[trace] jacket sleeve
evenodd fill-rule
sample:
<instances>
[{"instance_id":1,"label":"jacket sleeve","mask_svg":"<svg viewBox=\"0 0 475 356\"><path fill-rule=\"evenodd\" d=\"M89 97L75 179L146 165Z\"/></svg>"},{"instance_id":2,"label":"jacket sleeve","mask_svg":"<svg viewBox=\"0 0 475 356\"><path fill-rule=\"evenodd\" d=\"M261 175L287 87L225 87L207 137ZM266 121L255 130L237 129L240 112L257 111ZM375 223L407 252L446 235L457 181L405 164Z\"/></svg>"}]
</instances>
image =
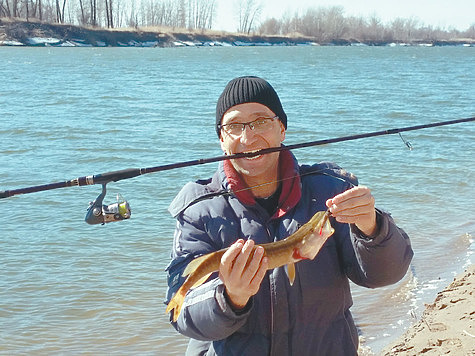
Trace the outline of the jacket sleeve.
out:
<instances>
[{"instance_id":1,"label":"jacket sleeve","mask_svg":"<svg viewBox=\"0 0 475 356\"><path fill-rule=\"evenodd\" d=\"M413 256L413 252L408 235L396 225L392 218L388 213L377 210L378 230L374 236L368 237L361 233L354 225L350 225L350 240L351 244L347 242L344 248L344 256L345 271L349 278L355 283L362 286L373 288L389 285L397 282L403 278L406 273Z\"/></svg>"},{"instance_id":2,"label":"jacket sleeve","mask_svg":"<svg viewBox=\"0 0 475 356\"><path fill-rule=\"evenodd\" d=\"M243 311L236 313L227 302L224 293L224 286L215 272L207 282L187 293L177 323L171 322L178 332L186 336L199 340L218 340L223 339L234 333L244 325L252 308L252 301ZM172 260L167 269L168 277L167 304L175 293L183 283L185 279L182 274L187 265L194 257L221 249L213 243L207 230L208 228L202 217L186 216L189 209L177 216L177 225L174 238L174 246L172 250ZM172 314L169 319L172 320Z\"/></svg>"}]
</instances>

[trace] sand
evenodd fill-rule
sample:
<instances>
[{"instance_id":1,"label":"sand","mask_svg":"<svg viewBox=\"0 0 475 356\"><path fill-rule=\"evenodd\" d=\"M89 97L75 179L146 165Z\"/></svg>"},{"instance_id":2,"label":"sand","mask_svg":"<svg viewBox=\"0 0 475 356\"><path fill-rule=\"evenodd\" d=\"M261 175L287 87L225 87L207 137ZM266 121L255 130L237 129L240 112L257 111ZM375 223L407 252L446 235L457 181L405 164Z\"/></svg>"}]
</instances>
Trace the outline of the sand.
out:
<instances>
[{"instance_id":1,"label":"sand","mask_svg":"<svg viewBox=\"0 0 475 356\"><path fill-rule=\"evenodd\" d=\"M465 272L456 277L453 282L442 291L438 293L433 303L427 304L421 319L413 325L397 340L384 349L380 354L386 356L399 355L475 355L475 280L475 265L471 265Z\"/></svg>"}]
</instances>

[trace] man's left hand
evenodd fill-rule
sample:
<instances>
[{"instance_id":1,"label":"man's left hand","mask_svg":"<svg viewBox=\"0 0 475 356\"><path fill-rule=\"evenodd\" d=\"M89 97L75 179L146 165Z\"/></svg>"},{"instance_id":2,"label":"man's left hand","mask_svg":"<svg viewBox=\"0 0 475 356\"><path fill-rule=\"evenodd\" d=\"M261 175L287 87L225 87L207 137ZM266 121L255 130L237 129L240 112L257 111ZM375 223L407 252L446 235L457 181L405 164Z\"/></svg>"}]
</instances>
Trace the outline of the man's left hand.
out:
<instances>
[{"instance_id":1,"label":"man's left hand","mask_svg":"<svg viewBox=\"0 0 475 356\"><path fill-rule=\"evenodd\" d=\"M370 236L376 232L377 228L375 204L375 200L369 188L362 186L357 186L333 197L325 202L332 215L338 222L343 223L355 224L360 231L367 236Z\"/></svg>"}]
</instances>

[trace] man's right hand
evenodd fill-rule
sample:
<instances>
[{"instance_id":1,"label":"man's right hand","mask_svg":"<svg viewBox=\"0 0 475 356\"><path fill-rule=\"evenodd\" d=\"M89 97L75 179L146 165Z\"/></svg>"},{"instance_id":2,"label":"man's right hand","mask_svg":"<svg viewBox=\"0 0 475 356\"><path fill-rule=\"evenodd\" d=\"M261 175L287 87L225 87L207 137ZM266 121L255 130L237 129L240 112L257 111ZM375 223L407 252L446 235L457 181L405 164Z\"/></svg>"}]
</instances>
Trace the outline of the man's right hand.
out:
<instances>
[{"instance_id":1,"label":"man's right hand","mask_svg":"<svg viewBox=\"0 0 475 356\"><path fill-rule=\"evenodd\" d=\"M258 245L254 250L254 241L239 239L228 249L222 257L219 272L219 278L223 281L228 298L234 309L241 309L246 306L250 298L258 292L261 283L266 273L268 265L268 259L264 255L264 248Z\"/></svg>"}]
</instances>

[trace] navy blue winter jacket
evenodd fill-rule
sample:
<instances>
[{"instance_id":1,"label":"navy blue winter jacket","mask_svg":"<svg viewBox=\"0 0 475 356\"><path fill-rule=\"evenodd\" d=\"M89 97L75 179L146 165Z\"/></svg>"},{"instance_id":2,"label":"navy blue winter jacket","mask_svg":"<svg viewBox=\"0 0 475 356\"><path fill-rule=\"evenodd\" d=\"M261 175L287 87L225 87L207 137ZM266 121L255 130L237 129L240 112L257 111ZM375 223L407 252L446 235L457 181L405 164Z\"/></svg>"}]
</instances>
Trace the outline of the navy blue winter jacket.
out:
<instances>
[{"instance_id":1,"label":"navy blue winter jacket","mask_svg":"<svg viewBox=\"0 0 475 356\"><path fill-rule=\"evenodd\" d=\"M284 267L269 270L258 293L253 296L245 309L237 312L230 307L224 295L224 285L215 274L205 283L187 294L180 316L173 326L182 334L191 338L186 355L221 355L225 356L270 355L288 356L343 355L357 355L358 334L349 309L352 304L349 279L359 285L372 288L391 284L400 280L405 274L413 255L408 236L396 226L389 215L378 210L379 232L370 238L361 234L356 227L330 220L336 232L330 237L314 260L305 260L296 264L296 278L294 284L290 286ZM168 209L177 220L171 263L168 268L168 281L167 302L185 280L181 275L188 262L197 256L228 247L239 238L252 239L258 244L281 240L293 233L317 211L326 210L325 201L357 184L356 178L330 162L301 167L290 152L282 151L280 160L282 189L277 212L272 216L256 202L248 190L240 190L243 184L229 162L220 163L218 170L211 180L186 184Z\"/></svg>"}]
</instances>

